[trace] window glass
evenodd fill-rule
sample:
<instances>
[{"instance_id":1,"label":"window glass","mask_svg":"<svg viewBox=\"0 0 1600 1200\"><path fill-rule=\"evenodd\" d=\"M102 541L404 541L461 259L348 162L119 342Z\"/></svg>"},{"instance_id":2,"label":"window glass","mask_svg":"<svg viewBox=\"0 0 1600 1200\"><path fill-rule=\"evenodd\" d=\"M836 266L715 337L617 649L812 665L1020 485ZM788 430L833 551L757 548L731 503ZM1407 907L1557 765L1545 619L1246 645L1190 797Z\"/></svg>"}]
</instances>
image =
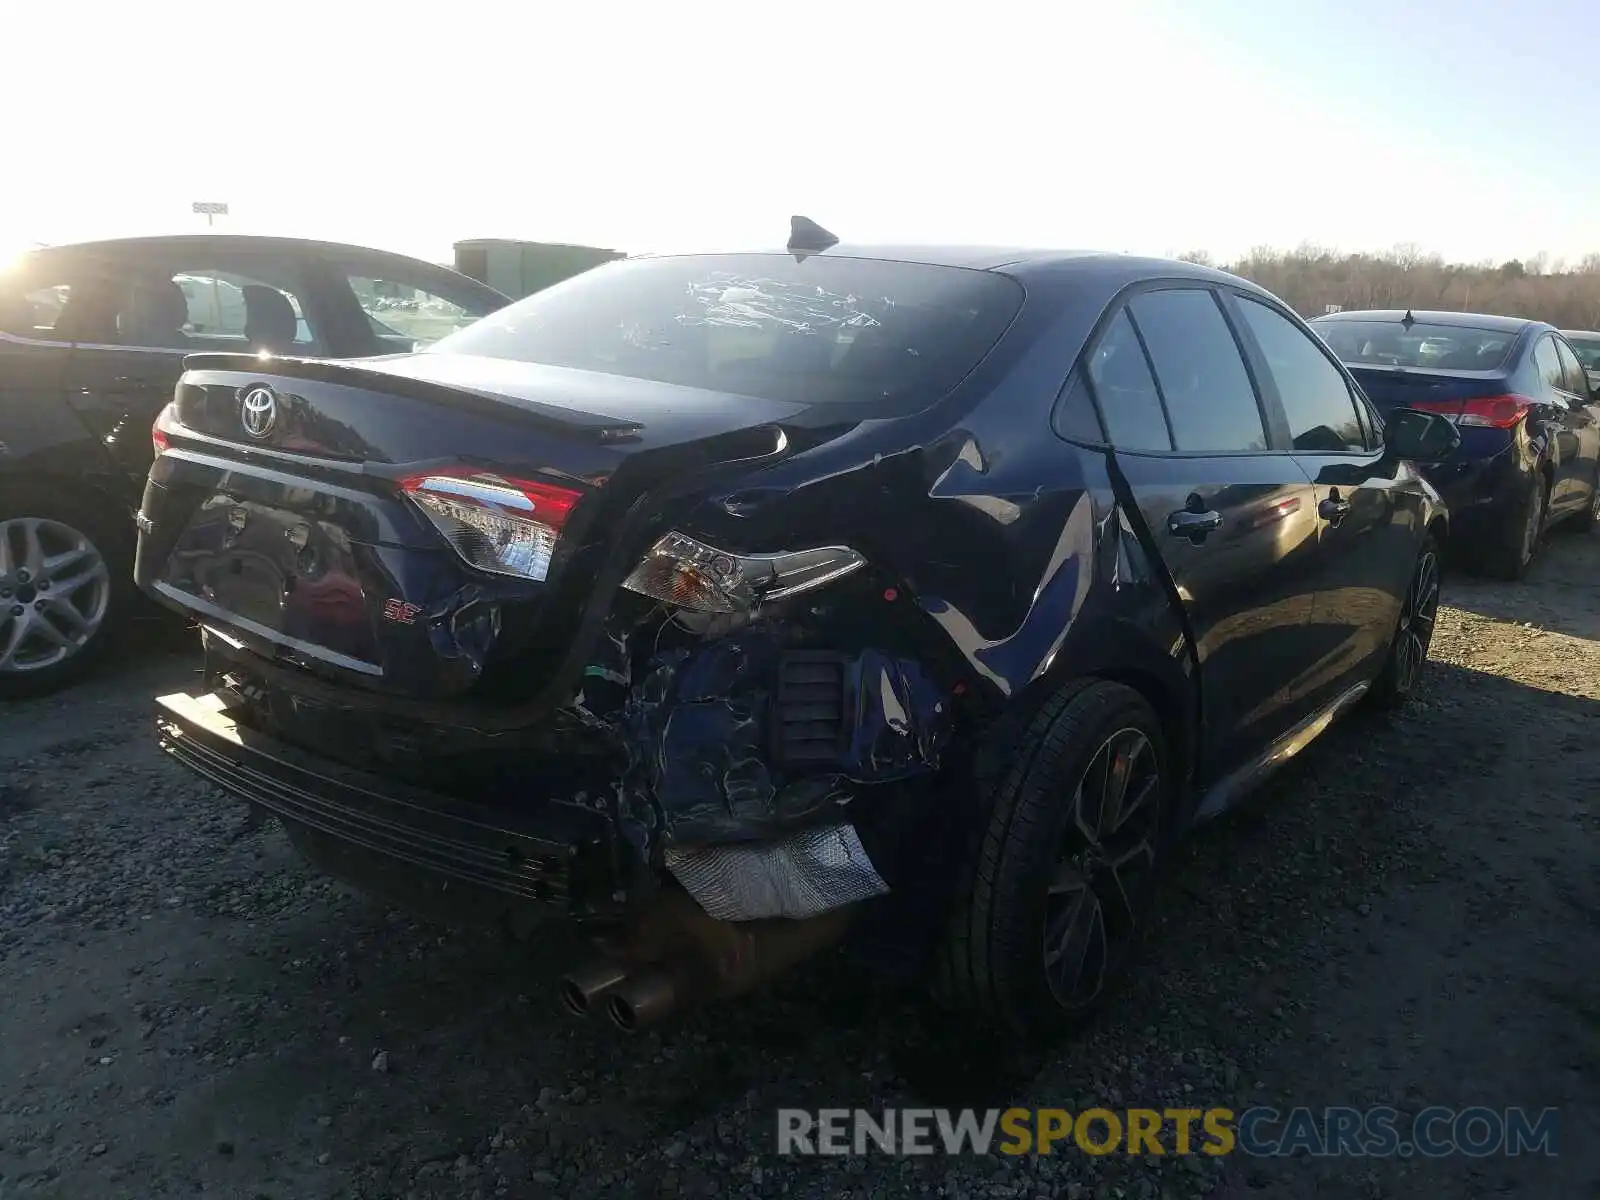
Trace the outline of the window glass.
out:
<instances>
[{"instance_id":1,"label":"window glass","mask_svg":"<svg viewBox=\"0 0 1600 1200\"><path fill-rule=\"evenodd\" d=\"M1125 309L1118 313L1089 357L1088 374L1106 423L1106 434L1114 447L1132 450L1172 450L1172 444L1156 386L1145 353L1127 313Z\"/></svg>"},{"instance_id":2,"label":"window glass","mask_svg":"<svg viewBox=\"0 0 1600 1200\"><path fill-rule=\"evenodd\" d=\"M250 276L224 270L199 268L176 273L171 279L184 297L186 318L182 331L188 339L237 341L251 349L266 349L281 352L312 347L314 339L300 299L294 292Z\"/></svg>"},{"instance_id":3,"label":"window glass","mask_svg":"<svg viewBox=\"0 0 1600 1200\"><path fill-rule=\"evenodd\" d=\"M398 351L407 351L429 345L476 322L484 313L471 311L461 304L413 285L371 277L350 275L348 282L380 341Z\"/></svg>"},{"instance_id":4,"label":"window glass","mask_svg":"<svg viewBox=\"0 0 1600 1200\"><path fill-rule=\"evenodd\" d=\"M119 311L124 307L128 293L128 282L104 271L89 270L80 265L57 269L52 265L0 275L0 330L17 336L49 341L73 341L102 344L116 344Z\"/></svg>"},{"instance_id":5,"label":"window glass","mask_svg":"<svg viewBox=\"0 0 1600 1200\"><path fill-rule=\"evenodd\" d=\"M1382 321L1325 317L1311 322L1316 331L1344 364L1354 365L1397 366L1425 369L1496 370L1502 366L1516 338L1515 331L1413 322L1408 326L1400 319Z\"/></svg>"},{"instance_id":6,"label":"window glass","mask_svg":"<svg viewBox=\"0 0 1600 1200\"><path fill-rule=\"evenodd\" d=\"M1286 415L1292 444L1297 451L1365 452L1366 442L1347 380L1312 339L1276 310L1256 300L1240 296L1236 305L1266 360Z\"/></svg>"},{"instance_id":7,"label":"window glass","mask_svg":"<svg viewBox=\"0 0 1600 1200\"><path fill-rule=\"evenodd\" d=\"M1561 362L1555 347L1554 339L1547 335L1541 338L1535 348L1535 364L1539 374L1545 384L1551 389L1565 389L1565 382Z\"/></svg>"},{"instance_id":8,"label":"window glass","mask_svg":"<svg viewBox=\"0 0 1600 1200\"><path fill-rule=\"evenodd\" d=\"M1573 350L1565 342L1557 340L1555 344L1562 365L1565 390L1580 397L1587 397L1589 393L1587 377Z\"/></svg>"},{"instance_id":9,"label":"window glass","mask_svg":"<svg viewBox=\"0 0 1600 1200\"><path fill-rule=\"evenodd\" d=\"M1106 439L1087 387L1083 383L1081 374L1075 373L1057 405L1054 417L1054 428L1060 436L1074 441L1094 443L1103 443Z\"/></svg>"},{"instance_id":10,"label":"window glass","mask_svg":"<svg viewBox=\"0 0 1600 1200\"><path fill-rule=\"evenodd\" d=\"M621 375L663 383L809 405L852 404L882 416L924 408L952 390L991 350L1019 311L1024 293L1014 280L993 272L927 264L821 255L755 254L698 254L624 260L594 268L534 293L430 348L430 352L482 355Z\"/></svg>"},{"instance_id":11,"label":"window glass","mask_svg":"<svg viewBox=\"0 0 1600 1200\"><path fill-rule=\"evenodd\" d=\"M1206 289L1186 289L1146 293L1131 300L1130 309L1148 350L1171 423L1174 442L1179 451L1228 453L1266 450L1267 440L1257 401L1240 352L1214 295Z\"/></svg>"},{"instance_id":12,"label":"window glass","mask_svg":"<svg viewBox=\"0 0 1600 1200\"><path fill-rule=\"evenodd\" d=\"M1600 339L1590 338L1569 337L1569 342L1581 363L1587 370L1600 370Z\"/></svg>"}]
</instances>

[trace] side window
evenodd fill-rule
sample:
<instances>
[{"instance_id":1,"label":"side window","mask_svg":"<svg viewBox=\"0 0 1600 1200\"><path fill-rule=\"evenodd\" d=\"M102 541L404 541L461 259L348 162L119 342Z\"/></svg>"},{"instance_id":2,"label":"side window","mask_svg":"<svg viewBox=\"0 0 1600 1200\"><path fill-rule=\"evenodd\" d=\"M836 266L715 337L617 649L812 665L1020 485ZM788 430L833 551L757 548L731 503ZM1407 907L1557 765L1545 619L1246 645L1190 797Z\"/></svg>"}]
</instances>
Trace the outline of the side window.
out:
<instances>
[{"instance_id":1,"label":"side window","mask_svg":"<svg viewBox=\"0 0 1600 1200\"><path fill-rule=\"evenodd\" d=\"M1556 340L1555 345L1562 365L1565 382L1563 386L1566 391L1582 398L1588 398L1589 392L1586 374L1575 353L1565 341Z\"/></svg>"},{"instance_id":2,"label":"side window","mask_svg":"<svg viewBox=\"0 0 1600 1200\"><path fill-rule=\"evenodd\" d=\"M1555 347L1555 340L1547 334L1539 340L1535 349L1535 364L1539 374L1548 388L1560 390L1566 388L1561 361Z\"/></svg>"},{"instance_id":3,"label":"side window","mask_svg":"<svg viewBox=\"0 0 1600 1200\"><path fill-rule=\"evenodd\" d=\"M1112 445L1122 449L1170 451L1173 447L1150 366L1128 314L1124 309L1118 313L1088 358L1087 373L1105 421L1107 435Z\"/></svg>"},{"instance_id":4,"label":"side window","mask_svg":"<svg viewBox=\"0 0 1600 1200\"><path fill-rule=\"evenodd\" d=\"M1106 441L1106 437L1081 373L1075 372L1059 400L1052 417L1052 425L1057 434L1068 440L1098 444Z\"/></svg>"},{"instance_id":5,"label":"side window","mask_svg":"<svg viewBox=\"0 0 1600 1200\"><path fill-rule=\"evenodd\" d=\"M1266 434L1256 396L1236 342L1215 296L1206 289L1185 289L1147 293L1133 298L1129 307L1145 343L1169 415L1176 450L1196 452L1263 452L1267 447Z\"/></svg>"},{"instance_id":6,"label":"side window","mask_svg":"<svg viewBox=\"0 0 1600 1200\"><path fill-rule=\"evenodd\" d=\"M1344 377L1325 353L1293 323L1265 303L1246 297L1236 297L1236 306L1266 361L1286 415L1294 449L1307 452L1365 452L1367 444L1351 391Z\"/></svg>"},{"instance_id":7,"label":"side window","mask_svg":"<svg viewBox=\"0 0 1600 1200\"><path fill-rule=\"evenodd\" d=\"M185 319L180 331L188 342L218 349L233 348L286 352L312 349L316 341L297 290L291 281L278 279L269 282L256 277L214 267L197 265L172 274L171 282L183 298Z\"/></svg>"},{"instance_id":8,"label":"side window","mask_svg":"<svg viewBox=\"0 0 1600 1200\"><path fill-rule=\"evenodd\" d=\"M119 313L126 306L130 291L127 281L107 272L77 269L68 271L35 273L0 284L0 330L16 336L43 341L115 344L119 341L118 328Z\"/></svg>"},{"instance_id":9,"label":"side window","mask_svg":"<svg viewBox=\"0 0 1600 1200\"><path fill-rule=\"evenodd\" d=\"M38 281L16 279L0 283L0 331L20 337L42 340L56 339L55 326L70 296L71 286L64 282L49 286L37 286Z\"/></svg>"},{"instance_id":10,"label":"side window","mask_svg":"<svg viewBox=\"0 0 1600 1200\"><path fill-rule=\"evenodd\" d=\"M484 314L473 312L460 304L423 288L407 283L350 274L347 279L377 338L397 351L406 351L432 343L477 321Z\"/></svg>"}]
</instances>

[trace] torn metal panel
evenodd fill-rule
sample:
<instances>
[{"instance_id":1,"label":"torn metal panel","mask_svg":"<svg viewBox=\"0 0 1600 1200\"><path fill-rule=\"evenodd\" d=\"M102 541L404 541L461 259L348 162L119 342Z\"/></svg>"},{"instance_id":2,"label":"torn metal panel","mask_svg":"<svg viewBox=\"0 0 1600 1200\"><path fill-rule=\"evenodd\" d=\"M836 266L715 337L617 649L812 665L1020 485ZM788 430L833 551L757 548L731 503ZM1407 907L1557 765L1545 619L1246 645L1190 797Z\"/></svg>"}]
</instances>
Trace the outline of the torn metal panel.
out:
<instances>
[{"instance_id":1,"label":"torn metal panel","mask_svg":"<svg viewBox=\"0 0 1600 1200\"><path fill-rule=\"evenodd\" d=\"M769 838L837 811L854 797L856 784L876 784L936 771L951 731L948 699L920 664L874 648L848 654L791 650L783 627L769 624L747 627L721 639L656 656L647 675L632 689L620 720L631 762L626 787L631 822L645 826L658 820L669 840L678 844Z\"/></svg>"},{"instance_id":2,"label":"torn metal panel","mask_svg":"<svg viewBox=\"0 0 1600 1200\"><path fill-rule=\"evenodd\" d=\"M766 918L803 919L888 892L888 887L877 871L851 823L841 824L805 829L775 841L690 848L668 848L664 865L709 915L717 919L739 921Z\"/></svg>"}]
</instances>

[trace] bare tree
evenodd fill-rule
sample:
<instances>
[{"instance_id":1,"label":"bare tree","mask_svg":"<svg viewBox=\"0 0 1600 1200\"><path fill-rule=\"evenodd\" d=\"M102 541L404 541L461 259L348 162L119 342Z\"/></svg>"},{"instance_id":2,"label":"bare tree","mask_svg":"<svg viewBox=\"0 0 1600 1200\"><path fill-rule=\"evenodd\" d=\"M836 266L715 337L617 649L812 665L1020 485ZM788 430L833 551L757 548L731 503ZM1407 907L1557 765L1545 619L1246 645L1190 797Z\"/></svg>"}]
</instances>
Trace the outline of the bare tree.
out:
<instances>
[{"instance_id":1,"label":"bare tree","mask_svg":"<svg viewBox=\"0 0 1600 1200\"><path fill-rule=\"evenodd\" d=\"M1600 251L1580 258L1575 266L1552 261L1546 252L1507 262L1450 263L1411 244L1403 244L1386 253L1346 253L1307 242L1291 252L1258 246L1224 268L1258 283L1307 316L1321 314L1330 303L1347 309L1378 308L1479 312L1528 317L1568 328L1600 328ZM1212 258L1202 252L1190 252L1185 259L1210 263Z\"/></svg>"}]
</instances>

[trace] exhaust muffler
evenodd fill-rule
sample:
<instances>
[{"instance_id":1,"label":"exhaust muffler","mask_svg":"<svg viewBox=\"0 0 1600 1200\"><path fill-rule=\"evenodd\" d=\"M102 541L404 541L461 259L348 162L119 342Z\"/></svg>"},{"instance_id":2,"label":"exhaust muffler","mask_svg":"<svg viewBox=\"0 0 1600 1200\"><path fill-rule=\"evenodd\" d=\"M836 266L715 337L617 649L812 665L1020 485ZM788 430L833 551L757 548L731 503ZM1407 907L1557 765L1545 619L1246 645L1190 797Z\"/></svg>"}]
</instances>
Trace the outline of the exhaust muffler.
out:
<instances>
[{"instance_id":1,"label":"exhaust muffler","mask_svg":"<svg viewBox=\"0 0 1600 1200\"><path fill-rule=\"evenodd\" d=\"M639 916L618 949L617 958L601 959L565 977L560 984L563 1003L573 1014L588 1015L601 1003L613 1026L630 1033L654 1026L681 1008L704 1001L737 998L765 984L815 954L841 941L855 910L849 905L806 919L777 918L738 922L712 918L687 893L668 891Z\"/></svg>"}]
</instances>

